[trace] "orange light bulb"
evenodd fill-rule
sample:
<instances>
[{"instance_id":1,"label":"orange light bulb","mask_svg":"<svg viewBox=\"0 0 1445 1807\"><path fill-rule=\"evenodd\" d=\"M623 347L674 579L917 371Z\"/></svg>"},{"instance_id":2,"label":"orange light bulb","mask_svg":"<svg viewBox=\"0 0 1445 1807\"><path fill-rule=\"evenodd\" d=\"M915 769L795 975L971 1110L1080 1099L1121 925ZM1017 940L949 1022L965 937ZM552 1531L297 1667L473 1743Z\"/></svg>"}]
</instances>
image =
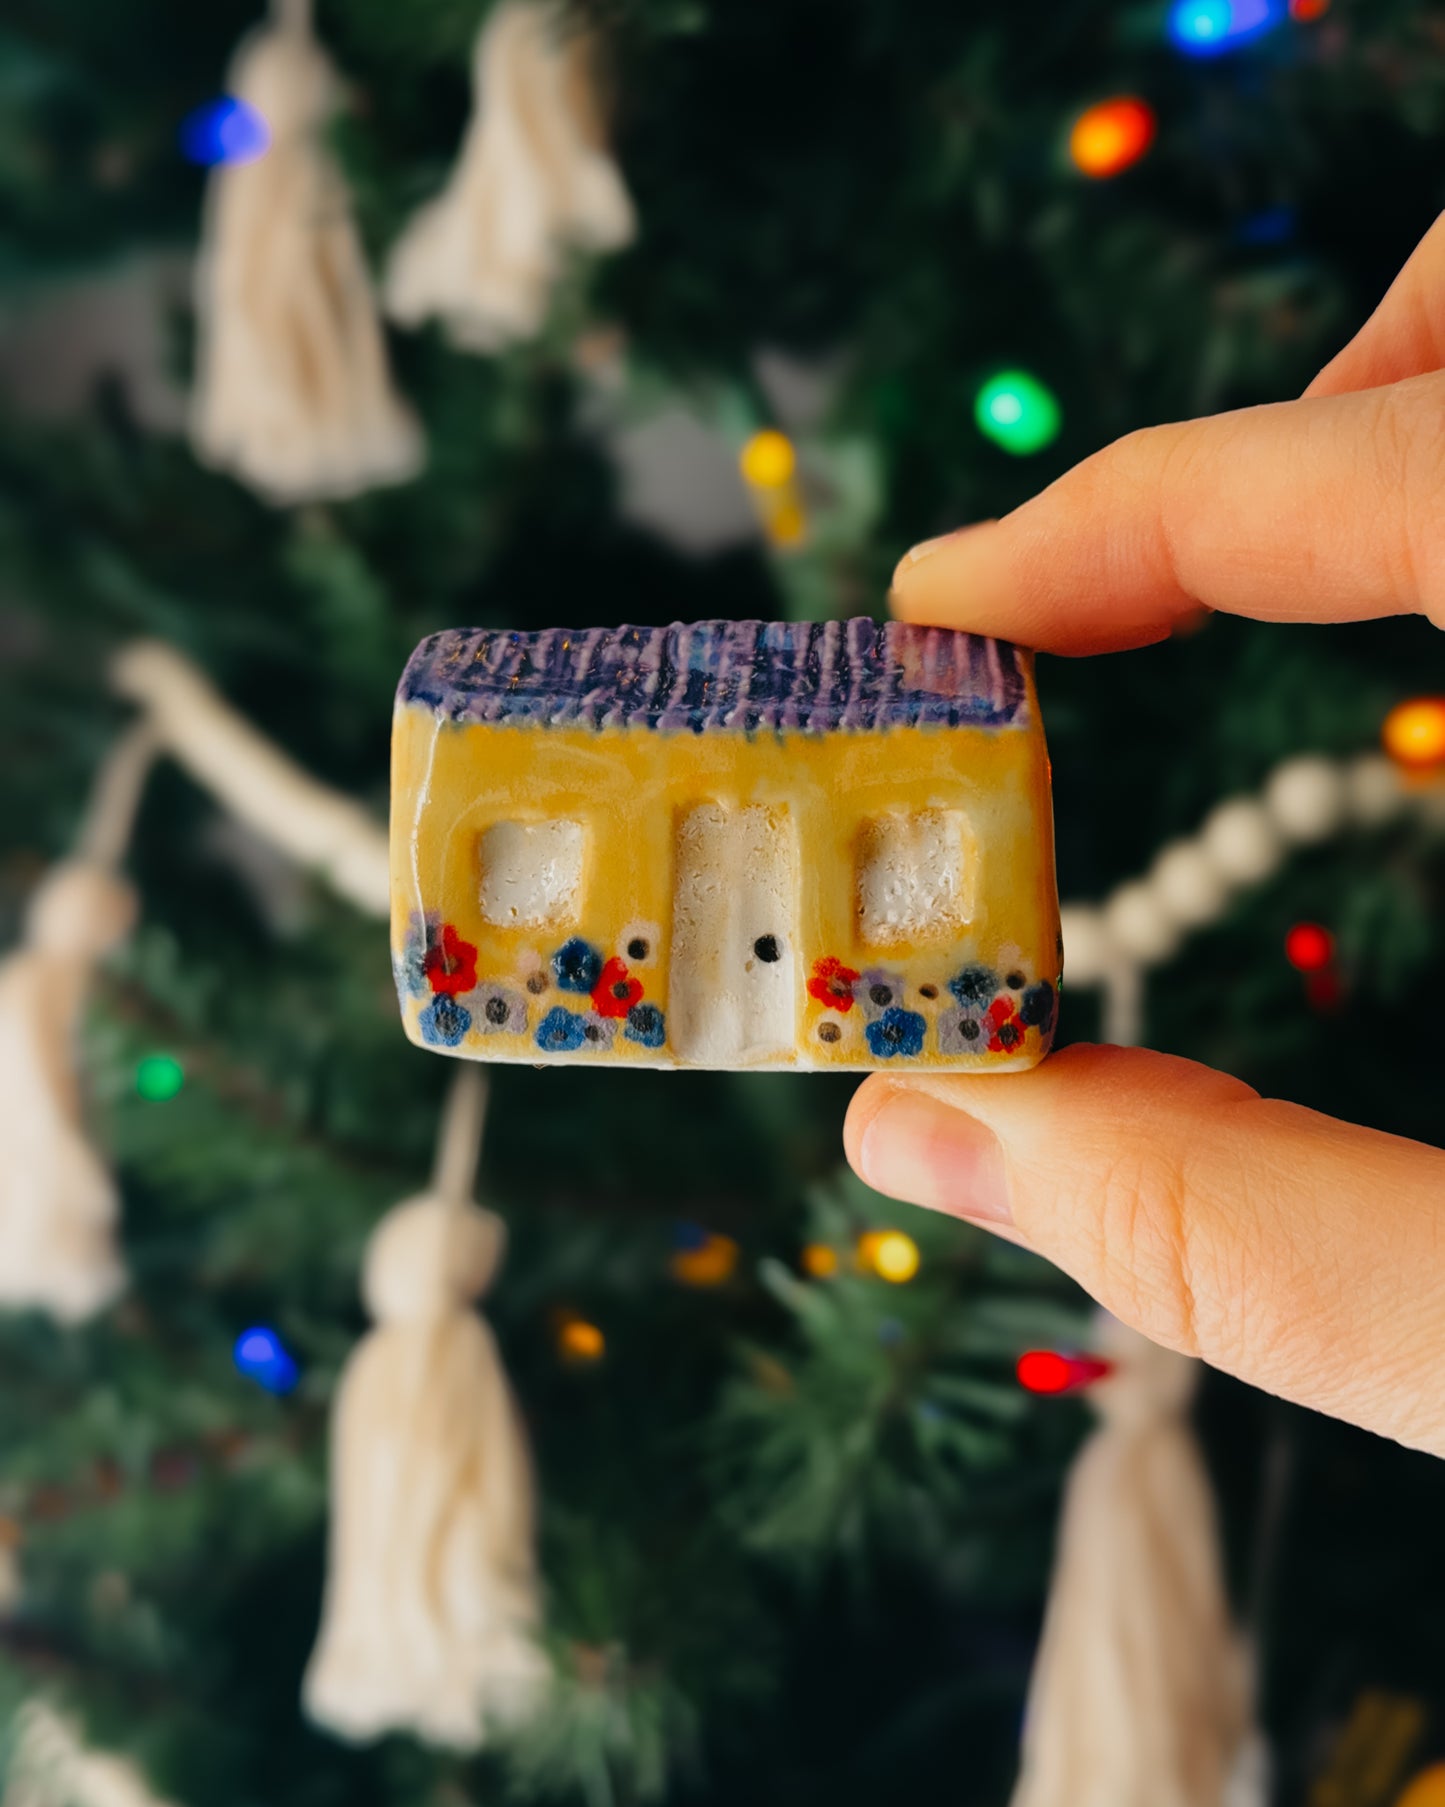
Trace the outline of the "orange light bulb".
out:
<instances>
[{"instance_id":1,"label":"orange light bulb","mask_svg":"<svg viewBox=\"0 0 1445 1807\"><path fill-rule=\"evenodd\" d=\"M1386 718L1382 733L1385 750L1399 764L1417 769L1431 767L1445 762L1445 698L1415 698L1396 706Z\"/></svg>"},{"instance_id":2,"label":"orange light bulb","mask_svg":"<svg viewBox=\"0 0 1445 1807\"><path fill-rule=\"evenodd\" d=\"M1156 132L1156 116L1148 104L1136 97L1120 97L1089 107L1075 122L1070 133L1069 152L1071 159L1080 172L1094 179L1105 179L1118 175L1141 159L1152 145Z\"/></svg>"}]
</instances>

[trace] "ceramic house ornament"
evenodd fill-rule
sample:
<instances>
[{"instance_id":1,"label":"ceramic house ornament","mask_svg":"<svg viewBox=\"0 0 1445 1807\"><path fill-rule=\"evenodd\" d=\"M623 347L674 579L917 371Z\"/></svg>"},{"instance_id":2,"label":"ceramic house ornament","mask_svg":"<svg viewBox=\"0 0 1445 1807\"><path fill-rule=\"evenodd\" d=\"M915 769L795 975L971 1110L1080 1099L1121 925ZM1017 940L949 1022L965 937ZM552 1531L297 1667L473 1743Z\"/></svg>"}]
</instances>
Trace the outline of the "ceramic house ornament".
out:
<instances>
[{"instance_id":1,"label":"ceramic house ornament","mask_svg":"<svg viewBox=\"0 0 1445 1807\"><path fill-rule=\"evenodd\" d=\"M1036 1065L1052 1042L1061 965L1048 768L1030 655L1002 642L946 630L858 619L818 624L735 622L530 633L456 629L424 640L402 676L394 721L392 834L393 958L406 1031L413 1041L464 1057L532 1062L604 1061L652 1066L1015 1070Z\"/></svg>"}]
</instances>

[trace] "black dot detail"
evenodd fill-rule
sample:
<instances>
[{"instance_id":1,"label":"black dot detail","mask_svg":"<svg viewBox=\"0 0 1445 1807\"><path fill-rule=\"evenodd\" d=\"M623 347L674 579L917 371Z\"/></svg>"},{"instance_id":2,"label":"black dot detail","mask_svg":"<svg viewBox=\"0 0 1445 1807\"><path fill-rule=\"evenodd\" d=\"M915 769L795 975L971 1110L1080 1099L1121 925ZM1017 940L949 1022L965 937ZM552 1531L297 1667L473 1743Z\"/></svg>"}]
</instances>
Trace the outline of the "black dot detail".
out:
<instances>
[{"instance_id":1,"label":"black dot detail","mask_svg":"<svg viewBox=\"0 0 1445 1807\"><path fill-rule=\"evenodd\" d=\"M888 1006L892 1001L892 990L886 985L879 983L870 987L869 995L872 1002L879 1006Z\"/></svg>"},{"instance_id":2,"label":"black dot detail","mask_svg":"<svg viewBox=\"0 0 1445 1807\"><path fill-rule=\"evenodd\" d=\"M826 1043L836 1043L840 1038L840 1029L838 1025L832 1022L825 1021L819 1025L818 1032L819 1039Z\"/></svg>"},{"instance_id":3,"label":"black dot detail","mask_svg":"<svg viewBox=\"0 0 1445 1807\"><path fill-rule=\"evenodd\" d=\"M1023 1032L1017 1024L1010 1022L1000 1026L997 1032L999 1041L1005 1049L1011 1049L1018 1045L1023 1039Z\"/></svg>"},{"instance_id":4,"label":"black dot detail","mask_svg":"<svg viewBox=\"0 0 1445 1807\"><path fill-rule=\"evenodd\" d=\"M547 989L547 979L543 973L533 973L526 981L526 990L534 995L539 995Z\"/></svg>"},{"instance_id":5,"label":"black dot detail","mask_svg":"<svg viewBox=\"0 0 1445 1807\"><path fill-rule=\"evenodd\" d=\"M922 998L929 1000L935 1000L939 995L937 986L931 983L927 983L920 986L919 991Z\"/></svg>"},{"instance_id":6,"label":"black dot detail","mask_svg":"<svg viewBox=\"0 0 1445 1807\"><path fill-rule=\"evenodd\" d=\"M627 945L626 951L629 958L635 961L642 961L648 958L650 950L648 941L641 937L634 937Z\"/></svg>"},{"instance_id":7,"label":"black dot detail","mask_svg":"<svg viewBox=\"0 0 1445 1807\"><path fill-rule=\"evenodd\" d=\"M588 1022L583 1031L585 1039L594 1043L601 1039L601 1032L597 1024Z\"/></svg>"},{"instance_id":8,"label":"black dot detail","mask_svg":"<svg viewBox=\"0 0 1445 1807\"><path fill-rule=\"evenodd\" d=\"M959 1031L964 1040L973 1041L978 1039L980 1031L978 1022L971 1018L963 1018L959 1024Z\"/></svg>"},{"instance_id":9,"label":"black dot detail","mask_svg":"<svg viewBox=\"0 0 1445 1807\"><path fill-rule=\"evenodd\" d=\"M1025 974L1018 971L1011 971L1006 978L1006 984L1010 990L1021 990L1026 982Z\"/></svg>"},{"instance_id":10,"label":"black dot detail","mask_svg":"<svg viewBox=\"0 0 1445 1807\"><path fill-rule=\"evenodd\" d=\"M495 996L486 1001L484 1011L487 1021L493 1025L500 1026L507 1020L508 1012L508 1007L505 999Z\"/></svg>"},{"instance_id":11,"label":"black dot detail","mask_svg":"<svg viewBox=\"0 0 1445 1807\"><path fill-rule=\"evenodd\" d=\"M615 983L611 989L613 997L620 1000L627 997L630 989L628 981L623 980Z\"/></svg>"},{"instance_id":12,"label":"black dot detail","mask_svg":"<svg viewBox=\"0 0 1445 1807\"><path fill-rule=\"evenodd\" d=\"M777 936L766 933L755 940L753 950L756 957L762 962L771 964L777 962L782 955Z\"/></svg>"}]
</instances>

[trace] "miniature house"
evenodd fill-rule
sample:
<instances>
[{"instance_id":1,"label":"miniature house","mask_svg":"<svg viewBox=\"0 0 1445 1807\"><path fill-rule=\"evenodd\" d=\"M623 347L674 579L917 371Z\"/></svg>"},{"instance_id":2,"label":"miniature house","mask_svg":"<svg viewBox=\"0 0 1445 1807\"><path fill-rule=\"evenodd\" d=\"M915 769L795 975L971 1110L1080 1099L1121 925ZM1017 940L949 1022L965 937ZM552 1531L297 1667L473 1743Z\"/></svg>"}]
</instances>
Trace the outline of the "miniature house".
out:
<instances>
[{"instance_id":1,"label":"miniature house","mask_svg":"<svg viewBox=\"0 0 1445 1807\"><path fill-rule=\"evenodd\" d=\"M1060 961L1048 770L1029 654L980 636L860 619L819 624L729 622L577 632L452 631L429 637L411 658L398 692L393 749L393 954L405 1022L412 1040L475 1059L628 1061L665 1066L1023 1068L1040 1060L1052 1039Z\"/></svg>"}]
</instances>

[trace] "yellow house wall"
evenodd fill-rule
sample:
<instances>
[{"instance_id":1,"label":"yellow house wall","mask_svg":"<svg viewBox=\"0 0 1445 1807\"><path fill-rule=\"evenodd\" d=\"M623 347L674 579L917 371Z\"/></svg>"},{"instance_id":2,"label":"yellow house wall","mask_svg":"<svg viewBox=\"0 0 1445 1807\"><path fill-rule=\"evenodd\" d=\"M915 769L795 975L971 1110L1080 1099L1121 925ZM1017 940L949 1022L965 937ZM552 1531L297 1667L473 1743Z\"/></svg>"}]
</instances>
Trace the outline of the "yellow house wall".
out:
<instances>
[{"instance_id":1,"label":"yellow house wall","mask_svg":"<svg viewBox=\"0 0 1445 1807\"><path fill-rule=\"evenodd\" d=\"M908 1008L926 1016L930 1033L914 1065L1011 1068L1032 1065L1046 1052L1048 1036L1031 1029L1021 1049L960 1059L938 1053L933 1019L952 1004L946 982L968 961L1056 983L1060 964L1047 755L1040 729L898 728L825 734L660 733L644 728L560 728L439 723L425 706L402 705L397 710L393 750L392 878L394 951L400 957L414 916L440 917L478 950L478 978L504 981L528 996L527 1034L471 1034L451 1052L491 1059L542 1060L530 1028L554 1004L586 1009L586 999L554 989L527 995L526 978L546 972L550 953L571 935L581 935L609 958L641 929L652 944L651 958L634 969L648 1000L668 1009L668 943L677 817L698 801L784 806L793 816L799 855L796 974L799 1003L796 1053L780 1063L819 1067L877 1065L865 1043L863 1010L830 1011L804 990L816 959L832 955L852 969L884 968L906 980ZM962 809L976 838L979 861L973 918L965 934L938 945L869 948L859 938L855 872L858 836L865 820L898 809ZM579 919L543 930L498 928L482 919L478 894L477 837L494 821L560 818L579 819L588 829ZM610 1052L564 1055L671 1065L668 1051L641 1049L619 1035ZM421 1043L416 1017L430 1000L424 995L403 1002L407 1032ZM816 1031L825 1018L839 1025L839 1039L825 1043Z\"/></svg>"}]
</instances>

